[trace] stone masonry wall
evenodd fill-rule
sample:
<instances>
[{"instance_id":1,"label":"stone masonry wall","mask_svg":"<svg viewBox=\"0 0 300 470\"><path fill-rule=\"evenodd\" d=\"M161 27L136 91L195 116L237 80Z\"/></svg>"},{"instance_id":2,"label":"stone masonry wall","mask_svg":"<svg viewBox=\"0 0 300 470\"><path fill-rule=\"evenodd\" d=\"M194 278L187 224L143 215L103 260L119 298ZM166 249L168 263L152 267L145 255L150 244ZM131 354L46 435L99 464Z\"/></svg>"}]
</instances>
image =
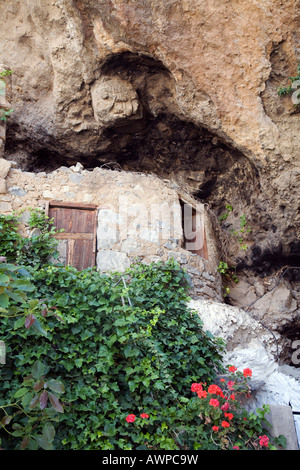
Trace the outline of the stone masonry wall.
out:
<instances>
[{"instance_id":1,"label":"stone masonry wall","mask_svg":"<svg viewBox=\"0 0 300 470\"><path fill-rule=\"evenodd\" d=\"M77 202L98 205L97 246L97 268L101 271L125 270L135 259L147 263L174 258L184 267L190 276L192 298L208 298L218 300L222 300L220 275L217 271L218 259L215 236L208 216L203 205L198 204L205 227L208 255L207 260L183 248L183 239L184 231L180 201L182 197L187 204L196 206L196 201L188 195L180 193L170 182L148 175L97 168L93 170L86 170L79 164L70 168L62 167L50 173L41 172L37 173L24 172L14 167L12 162L0 158L0 171L2 162L8 169L5 179L6 189L0 193L0 213L8 213L21 210L22 214L20 219L22 232L26 236L29 232L26 222L29 216L30 208L37 207L46 208L49 201ZM61 253L63 258L63 246Z\"/></svg>"}]
</instances>

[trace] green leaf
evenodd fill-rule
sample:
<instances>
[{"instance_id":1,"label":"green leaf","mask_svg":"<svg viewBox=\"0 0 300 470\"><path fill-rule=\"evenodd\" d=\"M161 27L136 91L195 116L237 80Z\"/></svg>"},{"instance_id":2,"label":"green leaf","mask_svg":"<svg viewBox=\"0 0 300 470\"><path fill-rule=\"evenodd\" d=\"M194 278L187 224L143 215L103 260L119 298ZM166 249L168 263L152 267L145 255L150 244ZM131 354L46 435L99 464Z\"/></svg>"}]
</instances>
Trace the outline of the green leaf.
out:
<instances>
[{"instance_id":1,"label":"green leaf","mask_svg":"<svg viewBox=\"0 0 300 470\"><path fill-rule=\"evenodd\" d=\"M36 435L38 436L34 436L34 438L39 446L40 447L45 450L52 450L53 448L52 443L47 440L43 435Z\"/></svg>"},{"instance_id":2,"label":"green leaf","mask_svg":"<svg viewBox=\"0 0 300 470\"><path fill-rule=\"evenodd\" d=\"M15 302L20 303L24 303L26 300L26 294L24 293L19 293L15 292L7 291L8 296L14 300Z\"/></svg>"},{"instance_id":3,"label":"green leaf","mask_svg":"<svg viewBox=\"0 0 300 470\"><path fill-rule=\"evenodd\" d=\"M22 315L19 319L14 322L14 330L18 329L19 328L24 326L25 321L25 317Z\"/></svg>"},{"instance_id":4,"label":"green leaf","mask_svg":"<svg viewBox=\"0 0 300 470\"><path fill-rule=\"evenodd\" d=\"M28 392L28 388L22 388L18 390L14 395L15 398L19 398L23 396Z\"/></svg>"},{"instance_id":5,"label":"green leaf","mask_svg":"<svg viewBox=\"0 0 300 470\"><path fill-rule=\"evenodd\" d=\"M39 320L36 319L33 325L33 328L39 333L43 336L47 337L48 336L47 332L44 328L39 321Z\"/></svg>"},{"instance_id":6,"label":"green leaf","mask_svg":"<svg viewBox=\"0 0 300 470\"><path fill-rule=\"evenodd\" d=\"M44 438L50 443L52 443L54 439L55 435L55 430L54 426L50 423L46 423L43 428L42 433Z\"/></svg>"},{"instance_id":7,"label":"green leaf","mask_svg":"<svg viewBox=\"0 0 300 470\"><path fill-rule=\"evenodd\" d=\"M32 400L29 405L29 409L31 410L35 408L39 402L39 395L35 395L33 399Z\"/></svg>"},{"instance_id":8,"label":"green leaf","mask_svg":"<svg viewBox=\"0 0 300 470\"><path fill-rule=\"evenodd\" d=\"M33 365L32 370L32 374L33 378L37 379L41 378L44 374L45 372L45 368L44 364L37 360Z\"/></svg>"},{"instance_id":9,"label":"green leaf","mask_svg":"<svg viewBox=\"0 0 300 470\"><path fill-rule=\"evenodd\" d=\"M0 273L0 285L2 286L6 286L9 282L10 278L6 275L2 273Z\"/></svg>"},{"instance_id":10,"label":"green leaf","mask_svg":"<svg viewBox=\"0 0 300 470\"><path fill-rule=\"evenodd\" d=\"M35 290L35 286L33 286L30 282L23 280L15 280L10 283L10 286L11 288L15 288L24 292L32 292Z\"/></svg>"},{"instance_id":11,"label":"green leaf","mask_svg":"<svg viewBox=\"0 0 300 470\"><path fill-rule=\"evenodd\" d=\"M62 405L59 401L58 399L53 393L49 392L49 396L52 407L58 412L60 413L64 413L64 410Z\"/></svg>"},{"instance_id":12,"label":"green leaf","mask_svg":"<svg viewBox=\"0 0 300 470\"><path fill-rule=\"evenodd\" d=\"M8 307L9 303L9 298L7 294L6 293L2 293L1 295L0 293L0 307L6 309Z\"/></svg>"},{"instance_id":13,"label":"green leaf","mask_svg":"<svg viewBox=\"0 0 300 470\"><path fill-rule=\"evenodd\" d=\"M65 389L63 383L59 381L54 379L49 379L51 380L47 381L48 387L54 392L60 394L64 393Z\"/></svg>"},{"instance_id":14,"label":"green leaf","mask_svg":"<svg viewBox=\"0 0 300 470\"><path fill-rule=\"evenodd\" d=\"M34 393L32 392L28 392L28 393L24 395L21 402L23 407L25 408L26 407L31 403L34 396Z\"/></svg>"}]
</instances>

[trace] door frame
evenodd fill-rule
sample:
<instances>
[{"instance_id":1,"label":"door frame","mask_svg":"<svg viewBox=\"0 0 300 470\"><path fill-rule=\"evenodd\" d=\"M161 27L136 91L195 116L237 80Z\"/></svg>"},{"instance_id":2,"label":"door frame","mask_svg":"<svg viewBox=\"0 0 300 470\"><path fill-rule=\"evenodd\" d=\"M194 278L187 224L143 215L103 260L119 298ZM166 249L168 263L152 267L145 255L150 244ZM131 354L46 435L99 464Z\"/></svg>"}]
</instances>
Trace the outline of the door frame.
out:
<instances>
[{"instance_id":1,"label":"door frame","mask_svg":"<svg viewBox=\"0 0 300 470\"><path fill-rule=\"evenodd\" d=\"M98 216L99 206L94 204L89 204L77 202L60 201L54 200L46 201L45 210L45 215L49 218L50 208L54 207L70 209L75 209L88 210L95 211L95 220L94 229L92 233L93 237L93 248L94 262L94 266L96 266L97 242L97 234ZM58 240L68 239L67 232L64 236L64 232L61 233L54 236ZM85 238L85 234L83 233L80 238L83 239Z\"/></svg>"}]
</instances>

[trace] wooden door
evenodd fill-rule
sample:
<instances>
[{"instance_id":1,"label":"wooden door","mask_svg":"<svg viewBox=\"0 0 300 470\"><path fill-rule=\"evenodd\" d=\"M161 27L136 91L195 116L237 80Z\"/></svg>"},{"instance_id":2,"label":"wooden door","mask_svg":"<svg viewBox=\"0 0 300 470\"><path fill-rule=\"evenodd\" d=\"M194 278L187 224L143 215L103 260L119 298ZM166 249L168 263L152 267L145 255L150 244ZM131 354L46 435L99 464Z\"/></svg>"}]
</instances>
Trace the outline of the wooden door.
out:
<instances>
[{"instance_id":1,"label":"wooden door","mask_svg":"<svg viewBox=\"0 0 300 470\"><path fill-rule=\"evenodd\" d=\"M56 239L60 240L61 250L64 254L64 264L72 266L80 270L95 266L96 262L96 238L97 216L97 206L93 205L74 203L66 203L53 201L49 203L48 212L49 219L53 219L53 225L58 230L63 229L63 232L55 235Z\"/></svg>"},{"instance_id":2,"label":"wooden door","mask_svg":"<svg viewBox=\"0 0 300 470\"><path fill-rule=\"evenodd\" d=\"M189 251L196 254L197 254L208 261L208 253L203 211L196 210L196 208L182 201L181 200L182 214L183 226L184 248Z\"/></svg>"}]
</instances>

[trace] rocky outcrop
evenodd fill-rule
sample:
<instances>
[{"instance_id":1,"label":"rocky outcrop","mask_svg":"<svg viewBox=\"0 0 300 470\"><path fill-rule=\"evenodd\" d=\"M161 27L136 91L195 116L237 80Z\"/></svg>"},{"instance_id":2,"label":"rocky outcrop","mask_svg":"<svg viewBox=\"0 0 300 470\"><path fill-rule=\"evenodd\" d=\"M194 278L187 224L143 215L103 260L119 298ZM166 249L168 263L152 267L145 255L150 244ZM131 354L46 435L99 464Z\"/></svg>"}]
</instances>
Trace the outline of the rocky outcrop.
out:
<instances>
[{"instance_id":1,"label":"rocky outcrop","mask_svg":"<svg viewBox=\"0 0 300 470\"><path fill-rule=\"evenodd\" d=\"M101 167L140 173L156 174L168 181L173 188L182 188L204 204L215 222L219 259L234 267L239 283L231 283L227 302L251 312L255 319L290 343L299 337L300 227L299 198L300 166L300 129L299 108L294 105L290 95L279 97L277 89L288 84L288 77L295 76L300 59L299 48L300 0L231 1L225 0L168 0L153 2L120 0L102 1L33 0L27 1L2 2L0 23L0 62L13 71L8 99L15 111L8 120L5 159L16 162L20 169L31 172L56 170L62 166L69 167L80 162L86 170ZM11 202L1 200L7 211ZM226 204L233 208L226 215Z\"/></svg>"},{"instance_id":2,"label":"rocky outcrop","mask_svg":"<svg viewBox=\"0 0 300 470\"><path fill-rule=\"evenodd\" d=\"M234 229L240 215L246 213L252 227L252 236L246 264L261 264L269 254L284 257L299 256L299 223L298 200L299 172L299 116L289 96L279 98L276 87L286 85L289 76L295 74L299 57L299 0L289 0L283 3L279 0L230 2L165 0L161 2L130 2L126 0L75 2L61 0L41 2L34 0L27 5L20 1L6 2L2 5L0 34L1 42L0 60L13 70L11 97L14 113L9 122L6 148L8 159L15 160L25 169L52 169L80 161L87 167L94 167L109 162L118 162L124 169L157 173L173 180L210 205L219 216L227 203L233 204L235 218L228 221Z\"/></svg>"},{"instance_id":3,"label":"rocky outcrop","mask_svg":"<svg viewBox=\"0 0 300 470\"><path fill-rule=\"evenodd\" d=\"M252 316L236 307L230 306L215 302L202 300L194 300L189 303L190 308L198 313L203 323L203 328L224 341L226 345L226 353L223 358L224 366L233 365L241 371L247 367L252 370L251 389L251 395L245 403L246 407L253 411L265 404L290 406L294 412L300 412L300 373L293 367L281 364L278 360L278 341L279 335L274 335ZM300 432L299 421L297 421L298 440L300 443Z\"/></svg>"}]
</instances>

